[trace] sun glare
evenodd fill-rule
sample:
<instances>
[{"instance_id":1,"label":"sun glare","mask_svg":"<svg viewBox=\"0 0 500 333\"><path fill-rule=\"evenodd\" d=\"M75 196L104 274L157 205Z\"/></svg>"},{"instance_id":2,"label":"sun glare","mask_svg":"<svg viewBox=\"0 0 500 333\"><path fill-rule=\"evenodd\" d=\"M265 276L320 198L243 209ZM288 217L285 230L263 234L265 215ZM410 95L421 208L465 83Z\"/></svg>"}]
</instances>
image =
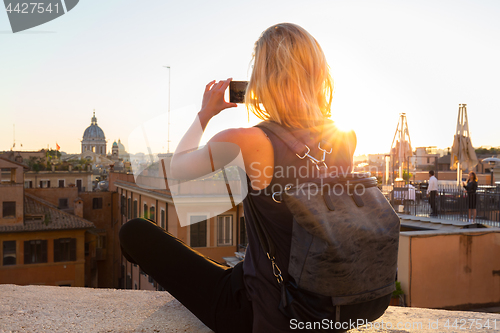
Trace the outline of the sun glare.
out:
<instances>
[{"instance_id":1,"label":"sun glare","mask_svg":"<svg viewBox=\"0 0 500 333\"><path fill-rule=\"evenodd\" d=\"M340 120L335 120L334 122L336 127L341 131L346 132L353 130L353 128L347 122Z\"/></svg>"}]
</instances>

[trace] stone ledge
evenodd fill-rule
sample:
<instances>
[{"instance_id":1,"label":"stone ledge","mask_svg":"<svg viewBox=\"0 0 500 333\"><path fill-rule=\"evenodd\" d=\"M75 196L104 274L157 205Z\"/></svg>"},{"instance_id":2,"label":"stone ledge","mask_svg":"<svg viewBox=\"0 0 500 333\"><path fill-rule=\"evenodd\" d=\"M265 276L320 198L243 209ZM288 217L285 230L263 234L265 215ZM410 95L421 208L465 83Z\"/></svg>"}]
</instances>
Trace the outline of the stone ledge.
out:
<instances>
[{"instance_id":1,"label":"stone ledge","mask_svg":"<svg viewBox=\"0 0 500 333\"><path fill-rule=\"evenodd\" d=\"M169 294L165 292L130 290L100 289L65 287L0 285L0 332L150 332L212 332ZM397 307L390 307L380 319L373 323L373 327L360 327L350 332L479 332L492 331L496 322L496 331L500 331L500 314ZM467 325L467 329L453 328L448 329L443 326L448 319L451 326L455 319L490 321L491 330L473 328L469 330L470 320ZM422 327L396 327L397 323L412 325L418 322L422 323ZM437 329L429 328L429 322L440 324ZM388 322L393 326L390 330Z\"/></svg>"}]
</instances>

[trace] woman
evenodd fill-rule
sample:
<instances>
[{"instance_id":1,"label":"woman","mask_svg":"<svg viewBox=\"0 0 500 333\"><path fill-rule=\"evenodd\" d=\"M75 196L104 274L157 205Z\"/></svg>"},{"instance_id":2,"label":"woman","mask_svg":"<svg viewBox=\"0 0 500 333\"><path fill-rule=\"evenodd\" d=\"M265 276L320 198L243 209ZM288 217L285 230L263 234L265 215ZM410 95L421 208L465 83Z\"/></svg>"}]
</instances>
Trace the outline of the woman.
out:
<instances>
[{"instance_id":1,"label":"woman","mask_svg":"<svg viewBox=\"0 0 500 333\"><path fill-rule=\"evenodd\" d=\"M271 265L260 245L252 218L245 214L249 243L244 262L231 270L202 256L169 234L144 219L135 219L124 224L120 233L120 240L124 254L130 262L136 262L161 285L215 332L291 332L290 321L279 310L280 290L272 271ZM349 172L356 143L354 132L340 134L329 119L332 96L333 83L323 51L315 39L306 31L297 25L286 23L267 28L255 44L253 70L247 90L245 103L248 109L264 121L274 121L286 127L311 148L310 155L321 156L317 143L321 137L334 148L332 153L326 156L326 164L338 172ZM285 205L277 205L272 199L271 190L295 181L304 182L317 177L315 165L299 158L271 132L257 127L224 130L213 137L203 149L197 149L203 132L209 121L223 110L237 106L224 100L224 93L231 80L213 81L206 86L201 109L193 124L179 143L171 163L171 170L173 178L194 179L224 167L234 156L227 156L227 149L217 147L232 144L243 157L249 193L244 202L244 209L248 212L249 196L262 214L267 229L277 247L277 263L286 282L291 240L292 216ZM358 311L360 307L353 307L341 313L349 314ZM175 252L175 256L157 255ZM370 303L372 314L374 305Z\"/></svg>"},{"instance_id":2,"label":"woman","mask_svg":"<svg viewBox=\"0 0 500 333\"><path fill-rule=\"evenodd\" d=\"M478 181L475 172L471 171L468 178L467 183L463 182L463 186L466 190L467 191L468 213L468 218L470 223L475 223L476 219L476 203L477 205L476 198L476 193L478 185ZM472 218L471 220L471 216L472 214Z\"/></svg>"}]
</instances>

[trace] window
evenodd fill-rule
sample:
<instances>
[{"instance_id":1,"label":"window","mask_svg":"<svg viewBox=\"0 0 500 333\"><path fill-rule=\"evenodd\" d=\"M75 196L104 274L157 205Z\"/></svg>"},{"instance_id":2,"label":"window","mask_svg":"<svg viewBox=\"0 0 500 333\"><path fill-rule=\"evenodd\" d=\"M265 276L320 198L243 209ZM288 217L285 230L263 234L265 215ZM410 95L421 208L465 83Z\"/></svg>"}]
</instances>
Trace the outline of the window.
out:
<instances>
[{"instance_id":1,"label":"window","mask_svg":"<svg viewBox=\"0 0 500 333\"><path fill-rule=\"evenodd\" d=\"M144 218L148 218L148 207L146 203L144 203L143 210L143 212Z\"/></svg>"},{"instance_id":2,"label":"window","mask_svg":"<svg viewBox=\"0 0 500 333\"><path fill-rule=\"evenodd\" d=\"M24 264L41 263L47 263L47 240L33 240L29 241L24 241Z\"/></svg>"},{"instance_id":3,"label":"window","mask_svg":"<svg viewBox=\"0 0 500 333\"><path fill-rule=\"evenodd\" d=\"M24 187L27 188L32 188L33 186L33 182L30 180L24 182Z\"/></svg>"},{"instance_id":4,"label":"window","mask_svg":"<svg viewBox=\"0 0 500 333\"><path fill-rule=\"evenodd\" d=\"M130 219L131 217L131 212L132 208L131 203L131 198L128 198L127 201L127 218Z\"/></svg>"},{"instance_id":5,"label":"window","mask_svg":"<svg viewBox=\"0 0 500 333\"><path fill-rule=\"evenodd\" d=\"M6 201L7 202L3 202L2 207L3 215L2 213L3 218L15 218L16 216L16 202L12 202Z\"/></svg>"},{"instance_id":6,"label":"window","mask_svg":"<svg viewBox=\"0 0 500 333\"><path fill-rule=\"evenodd\" d=\"M97 241L96 246L98 248L105 249L106 247L106 236L104 235L100 235L97 237Z\"/></svg>"},{"instance_id":7,"label":"window","mask_svg":"<svg viewBox=\"0 0 500 333\"><path fill-rule=\"evenodd\" d=\"M50 188L50 180L40 180L40 188Z\"/></svg>"},{"instance_id":8,"label":"window","mask_svg":"<svg viewBox=\"0 0 500 333\"><path fill-rule=\"evenodd\" d=\"M217 219L217 241L219 246L222 245L232 245L232 222L233 218L232 215L228 215L224 216L218 216Z\"/></svg>"},{"instance_id":9,"label":"window","mask_svg":"<svg viewBox=\"0 0 500 333\"><path fill-rule=\"evenodd\" d=\"M206 247L207 241L207 219L206 221L207 216L190 216L190 247ZM195 221L199 221L202 219L206 219L200 222L194 223Z\"/></svg>"},{"instance_id":10,"label":"window","mask_svg":"<svg viewBox=\"0 0 500 333\"><path fill-rule=\"evenodd\" d=\"M151 206L150 211L150 219L154 221L156 221L155 211L155 207L153 206Z\"/></svg>"},{"instance_id":11,"label":"window","mask_svg":"<svg viewBox=\"0 0 500 333\"><path fill-rule=\"evenodd\" d=\"M3 264L4 266L11 265L16 265L16 241L4 241L3 244Z\"/></svg>"},{"instance_id":12,"label":"window","mask_svg":"<svg viewBox=\"0 0 500 333\"><path fill-rule=\"evenodd\" d=\"M244 217L240 217L240 235L239 242L241 246L247 246L248 243L246 229L245 221Z\"/></svg>"},{"instance_id":13,"label":"window","mask_svg":"<svg viewBox=\"0 0 500 333\"><path fill-rule=\"evenodd\" d=\"M66 198L59 198L59 209L67 209L69 207L68 204L68 199Z\"/></svg>"},{"instance_id":14,"label":"window","mask_svg":"<svg viewBox=\"0 0 500 333\"><path fill-rule=\"evenodd\" d=\"M160 225L162 229L165 229L165 210L161 209L160 220Z\"/></svg>"},{"instance_id":15,"label":"window","mask_svg":"<svg viewBox=\"0 0 500 333\"><path fill-rule=\"evenodd\" d=\"M65 186L65 180L58 180L58 187L60 188L64 188Z\"/></svg>"},{"instance_id":16,"label":"window","mask_svg":"<svg viewBox=\"0 0 500 333\"><path fill-rule=\"evenodd\" d=\"M137 200L134 201L133 210L133 218L137 218L138 216L138 204Z\"/></svg>"},{"instance_id":17,"label":"window","mask_svg":"<svg viewBox=\"0 0 500 333\"><path fill-rule=\"evenodd\" d=\"M90 253L90 243L86 242L88 243L85 243L84 249L85 253L84 251L85 256L88 256Z\"/></svg>"},{"instance_id":18,"label":"window","mask_svg":"<svg viewBox=\"0 0 500 333\"><path fill-rule=\"evenodd\" d=\"M59 239L54 239L54 262L71 261L76 261L76 238L63 238Z\"/></svg>"},{"instance_id":19,"label":"window","mask_svg":"<svg viewBox=\"0 0 500 333\"><path fill-rule=\"evenodd\" d=\"M131 277L130 275L127 275L126 280L126 289L131 289L132 284Z\"/></svg>"},{"instance_id":20,"label":"window","mask_svg":"<svg viewBox=\"0 0 500 333\"><path fill-rule=\"evenodd\" d=\"M126 200L125 196L122 195L121 198L121 212L122 216L126 216Z\"/></svg>"},{"instance_id":21,"label":"window","mask_svg":"<svg viewBox=\"0 0 500 333\"><path fill-rule=\"evenodd\" d=\"M121 266L120 279L119 277L120 283L119 281L121 287L125 288L127 286L123 285L125 284L125 265L122 264Z\"/></svg>"},{"instance_id":22,"label":"window","mask_svg":"<svg viewBox=\"0 0 500 333\"><path fill-rule=\"evenodd\" d=\"M15 182L15 169L11 168L2 168L0 171L0 182L3 183L8 183Z\"/></svg>"},{"instance_id":23,"label":"window","mask_svg":"<svg viewBox=\"0 0 500 333\"><path fill-rule=\"evenodd\" d=\"M78 192L81 192L82 190L82 181L81 179L77 179L76 181L76 185L78 189Z\"/></svg>"},{"instance_id":24,"label":"window","mask_svg":"<svg viewBox=\"0 0 500 333\"><path fill-rule=\"evenodd\" d=\"M430 162L430 158L428 156L427 158L427 164L431 163Z\"/></svg>"},{"instance_id":25,"label":"window","mask_svg":"<svg viewBox=\"0 0 500 333\"><path fill-rule=\"evenodd\" d=\"M92 204L92 208L95 209L102 209L102 198L93 198Z\"/></svg>"}]
</instances>

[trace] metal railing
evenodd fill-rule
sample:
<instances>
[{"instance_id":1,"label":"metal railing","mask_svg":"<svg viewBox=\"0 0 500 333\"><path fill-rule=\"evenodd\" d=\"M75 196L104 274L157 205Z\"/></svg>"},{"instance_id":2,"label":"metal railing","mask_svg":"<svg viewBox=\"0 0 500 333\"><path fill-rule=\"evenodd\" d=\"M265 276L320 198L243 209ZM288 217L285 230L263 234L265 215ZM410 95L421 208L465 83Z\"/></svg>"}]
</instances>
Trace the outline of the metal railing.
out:
<instances>
[{"instance_id":1,"label":"metal railing","mask_svg":"<svg viewBox=\"0 0 500 333\"><path fill-rule=\"evenodd\" d=\"M412 186L407 185L400 187L389 187L385 186L382 190L394 208L397 212L417 216L430 216L431 212L430 199L425 186ZM438 218L448 220L469 221L469 203L465 189L463 187L454 185L439 185L436 200L436 212ZM476 195L476 223L479 223L500 228L500 191L497 187L485 186L479 186Z\"/></svg>"}]
</instances>

